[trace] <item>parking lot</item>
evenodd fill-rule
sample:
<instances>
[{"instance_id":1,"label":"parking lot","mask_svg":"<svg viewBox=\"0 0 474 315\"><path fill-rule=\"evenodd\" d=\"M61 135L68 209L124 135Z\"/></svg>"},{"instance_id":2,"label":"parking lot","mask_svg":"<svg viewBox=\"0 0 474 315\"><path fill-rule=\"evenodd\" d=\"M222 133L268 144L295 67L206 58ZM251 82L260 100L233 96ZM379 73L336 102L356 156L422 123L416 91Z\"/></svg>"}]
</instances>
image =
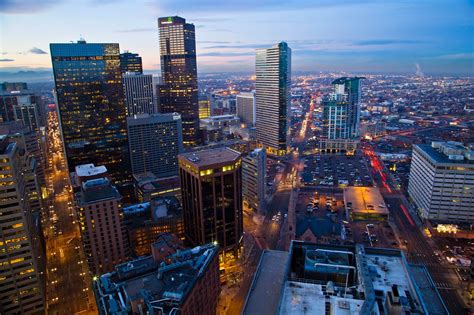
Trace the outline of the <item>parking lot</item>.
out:
<instances>
[{"instance_id":1,"label":"parking lot","mask_svg":"<svg viewBox=\"0 0 474 315\"><path fill-rule=\"evenodd\" d=\"M339 155L314 155L306 158L305 163L305 168L302 174L302 180L304 185L309 186L323 186L334 187L355 186L372 186L372 181L370 175L363 157L358 155L353 156Z\"/></svg>"},{"instance_id":2,"label":"parking lot","mask_svg":"<svg viewBox=\"0 0 474 315\"><path fill-rule=\"evenodd\" d=\"M356 243L363 243L367 246L370 246L384 248L398 248L399 245L396 239L394 232L390 226L387 222L378 222L359 221L355 222L351 222L350 224L345 224L345 228L347 236L347 239L352 241Z\"/></svg>"}]
</instances>

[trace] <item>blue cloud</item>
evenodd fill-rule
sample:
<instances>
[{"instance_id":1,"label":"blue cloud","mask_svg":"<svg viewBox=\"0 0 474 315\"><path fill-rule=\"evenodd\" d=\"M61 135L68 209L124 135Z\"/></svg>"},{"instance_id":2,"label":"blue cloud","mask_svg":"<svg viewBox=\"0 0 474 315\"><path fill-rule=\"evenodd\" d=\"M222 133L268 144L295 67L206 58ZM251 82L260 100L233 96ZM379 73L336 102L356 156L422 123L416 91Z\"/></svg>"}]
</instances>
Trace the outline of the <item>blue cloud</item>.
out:
<instances>
[{"instance_id":1,"label":"blue cloud","mask_svg":"<svg viewBox=\"0 0 474 315\"><path fill-rule=\"evenodd\" d=\"M14 59L4 58L2 59L0 59L0 62L10 62L14 61Z\"/></svg>"},{"instance_id":2,"label":"blue cloud","mask_svg":"<svg viewBox=\"0 0 474 315\"><path fill-rule=\"evenodd\" d=\"M39 48L35 47L31 48L28 52L34 54L47 54L47 52Z\"/></svg>"},{"instance_id":3,"label":"blue cloud","mask_svg":"<svg viewBox=\"0 0 474 315\"><path fill-rule=\"evenodd\" d=\"M359 46L364 46L383 45L406 44L416 44L423 43L423 41L415 40L407 40L387 39L375 39L373 40L366 40L356 41L355 40L354 45Z\"/></svg>"},{"instance_id":4,"label":"blue cloud","mask_svg":"<svg viewBox=\"0 0 474 315\"><path fill-rule=\"evenodd\" d=\"M30 14L45 11L51 8L56 4L60 2L60 1L55 0L0 0L0 12L8 14Z\"/></svg>"}]
</instances>

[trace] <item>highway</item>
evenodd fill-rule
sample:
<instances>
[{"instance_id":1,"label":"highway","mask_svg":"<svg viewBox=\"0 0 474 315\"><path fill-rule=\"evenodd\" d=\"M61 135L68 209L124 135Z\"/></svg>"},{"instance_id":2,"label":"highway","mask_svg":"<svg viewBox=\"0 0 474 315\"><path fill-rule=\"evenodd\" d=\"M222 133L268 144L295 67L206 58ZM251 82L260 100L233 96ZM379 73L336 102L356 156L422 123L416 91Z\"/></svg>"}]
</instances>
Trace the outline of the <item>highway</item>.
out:
<instances>
[{"instance_id":1,"label":"highway","mask_svg":"<svg viewBox=\"0 0 474 315\"><path fill-rule=\"evenodd\" d=\"M96 314L97 312L86 261L83 253L78 224L75 220L72 189L69 183L68 173L64 156L59 127L57 113L49 111L47 129L48 142L48 166L46 174L49 195L48 220L45 226L47 253L47 314Z\"/></svg>"}]
</instances>

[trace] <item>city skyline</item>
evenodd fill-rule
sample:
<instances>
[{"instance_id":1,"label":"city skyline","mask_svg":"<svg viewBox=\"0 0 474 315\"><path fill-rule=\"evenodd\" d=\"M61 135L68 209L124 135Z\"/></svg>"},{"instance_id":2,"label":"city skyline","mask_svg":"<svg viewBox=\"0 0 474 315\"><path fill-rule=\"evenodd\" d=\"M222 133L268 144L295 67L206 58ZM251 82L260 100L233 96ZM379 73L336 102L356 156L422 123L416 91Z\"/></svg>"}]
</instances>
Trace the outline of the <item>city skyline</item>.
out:
<instances>
[{"instance_id":1,"label":"city skyline","mask_svg":"<svg viewBox=\"0 0 474 315\"><path fill-rule=\"evenodd\" d=\"M103 3L88 1L77 4L66 1L50 1L38 4L32 1L5 1L0 4L0 13L2 17L2 43L0 61L0 72L14 72L24 70L51 70L48 46L50 42L67 42L83 36L88 42L119 42L122 51L127 50L141 54L146 72L157 72L160 67L156 23L159 16L180 15L196 26L198 72L254 71L255 49L265 47L282 40L286 41L294 50L294 71L324 71L391 72L462 75L472 75L474 66L472 22L473 4L469 1L457 1L454 5L447 1L413 3L405 2L389 2L381 4L374 1L367 1L356 5L346 1L296 1L292 2L266 1L255 4L245 1L237 3L231 1L217 7L213 1L202 1L197 5L188 1L141 2L130 4L123 1L107 1ZM31 32L31 17L42 22L35 23L35 32ZM72 9L76 14L68 14Z\"/></svg>"}]
</instances>

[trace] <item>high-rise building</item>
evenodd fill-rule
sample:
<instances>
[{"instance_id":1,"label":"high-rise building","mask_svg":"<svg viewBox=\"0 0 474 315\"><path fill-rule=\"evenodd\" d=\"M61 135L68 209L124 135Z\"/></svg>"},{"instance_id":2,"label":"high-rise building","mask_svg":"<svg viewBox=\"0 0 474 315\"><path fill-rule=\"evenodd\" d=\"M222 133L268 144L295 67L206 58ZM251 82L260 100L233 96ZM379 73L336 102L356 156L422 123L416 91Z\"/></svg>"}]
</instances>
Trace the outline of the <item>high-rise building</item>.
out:
<instances>
[{"instance_id":1,"label":"high-rise building","mask_svg":"<svg viewBox=\"0 0 474 315\"><path fill-rule=\"evenodd\" d=\"M241 173L241 153L228 148L218 148L186 153L179 155L179 161L185 232L186 239L193 245L200 245L212 242L217 242L223 252L223 259L236 259L241 253L243 227Z\"/></svg>"},{"instance_id":2,"label":"high-rise building","mask_svg":"<svg viewBox=\"0 0 474 315\"><path fill-rule=\"evenodd\" d=\"M159 255L147 256L116 266L115 271L102 275L94 283L94 289L98 307L99 315L116 314L154 314L158 315L187 314L212 315L216 314L220 290L219 269L219 247L213 244L205 244L194 248L183 250L175 247L171 249L172 254L163 259L159 259L167 249L159 244Z\"/></svg>"},{"instance_id":3,"label":"high-rise building","mask_svg":"<svg viewBox=\"0 0 474 315\"><path fill-rule=\"evenodd\" d=\"M431 146L427 144L414 145L409 177L408 192L417 207L420 217L440 223L457 223L472 224L474 220L474 152L455 142L433 142Z\"/></svg>"},{"instance_id":4,"label":"high-rise building","mask_svg":"<svg viewBox=\"0 0 474 315\"><path fill-rule=\"evenodd\" d=\"M27 83L23 82L2 82L4 83L0 83L0 91L16 91L27 90Z\"/></svg>"},{"instance_id":5,"label":"high-rise building","mask_svg":"<svg viewBox=\"0 0 474 315\"><path fill-rule=\"evenodd\" d=\"M243 123L252 128L255 124L256 115L255 96L255 92L250 92L248 93L241 93L236 96L236 112L237 116L241 119Z\"/></svg>"},{"instance_id":6,"label":"high-rise building","mask_svg":"<svg viewBox=\"0 0 474 315\"><path fill-rule=\"evenodd\" d=\"M142 59L138 54L125 51L125 52L120 54L120 64L121 72L124 74L128 72L140 74L143 74Z\"/></svg>"},{"instance_id":7,"label":"high-rise building","mask_svg":"<svg viewBox=\"0 0 474 315\"><path fill-rule=\"evenodd\" d=\"M60 119L60 123L69 172L74 172L76 166L90 163L105 165L120 191L124 193L124 185L131 183L131 175L127 136L126 117L126 110L124 104L122 78L118 44L90 43L81 40L76 43L62 43L50 45Z\"/></svg>"},{"instance_id":8,"label":"high-rise building","mask_svg":"<svg viewBox=\"0 0 474 315\"><path fill-rule=\"evenodd\" d=\"M3 91L0 91L0 114L2 122L22 121L25 126L30 128L35 131L39 131L40 126L42 125L41 121L42 109L43 104L41 98L33 92L28 90L27 89L26 83L3 83L6 84ZM13 88L25 88L20 90L13 90Z\"/></svg>"},{"instance_id":9,"label":"high-rise building","mask_svg":"<svg viewBox=\"0 0 474 315\"><path fill-rule=\"evenodd\" d=\"M123 82L125 101L127 112L127 116L133 116L139 114L153 114L157 112L154 101L153 82L152 75L133 73L127 73L123 75Z\"/></svg>"},{"instance_id":10,"label":"high-rise building","mask_svg":"<svg viewBox=\"0 0 474 315\"><path fill-rule=\"evenodd\" d=\"M291 50L285 42L281 42L268 49L257 49L256 58L256 134L258 143L267 149L267 153L274 155L282 155L286 154L289 143L289 114L291 98Z\"/></svg>"},{"instance_id":11,"label":"high-rise building","mask_svg":"<svg viewBox=\"0 0 474 315\"><path fill-rule=\"evenodd\" d=\"M122 203L121 201L122 197L110 180L105 174L102 178L87 179L89 174L102 173L96 172L89 165L79 166L76 167L76 174L78 178L82 178L80 185L80 190L76 195L76 203L80 226L84 250L89 265L89 269L92 274L97 275L107 272L112 271L116 265L124 262L128 259L129 251L125 229L123 223Z\"/></svg>"},{"instance_id":12,"label":"high-rise building","mask_svg":"<svg viewBox=\"0 0 474 315\"><path fill-rule=\"evenodd\" d=\"M19 148L15 142L9 142L9 138L3 135L0 139L0 173L2 180L2 188L0 195L2 206L0 213L0 266L0 313L5 314L38 314L44 312L44 302L45 287L44 277L45 273L44 266L44 258L35 228L34 218L30 208L23 174L23 161L19 154Z\"/></svg>"},{"instance_id":13,"label":"high-rise building","mask_svg":"<svg viewBox=\"0 0 474 315\"><path fill-rule=\"evenodd\" d=\"M178 165L177 156L183 149L182 140L181 116L176 113L169 113L167 114L156 114L152 115L144 114L127 118L129 140L132 169L133 174L139 174L147 172L151 172L158 177L166 177L173 176L178 174Z\"/></svg>"},{"instance_id":14,"label":"high-rise building","mask_svg":"<svg viewBox=\"0 0 474 315\"><path fill-rule=\"evenodd\" d=\"M199 141L199 116L198 93L196 56L195 29L194 24L186 23L186 19L176 16L172 17L164 17L158 19L160 49L161 63L161 71L163 82L158 88L159 110L164 113L172 113L176 112L181 114L183 130L183 143L187 146L196 145Z\"/></svg>"},{"instance_id":15,"label":"high-rise building","mask_svg":"<svg viewBox=\"0 0 474 315\"><path fill-rule=\"evenodd\" d=\"M265 210L266 170L266 153L264 149L260 148L249 153L242 161L242 188L243 202L249 207L260 214L264 212Z\"/></svg>"},{"instance_id":16,"label":"high-rise building","mask_svg":"<svg viewBox=\"0 0 474 315\"><path fill-rule=\"evenodd\" d=\"M335 153L340 152L353 154L360 137L360 110L361 88L360 84L362 77L342 77L332 82L334 88L334 92L325 98L322 103L323 110L322 127L322 133L320 139L320 151L327 153Z\"/></svg>"},{"instance_id":17,"label":"high-rise building","mask_svg":"<svg viewBox=\"0 0 474 315\"><path fill-rule=\"evenodd\" d=\"M199 100L199 117L200 119L207 118L211 116L211 108L209 99Z\"/></svg>"}]
</instances>

